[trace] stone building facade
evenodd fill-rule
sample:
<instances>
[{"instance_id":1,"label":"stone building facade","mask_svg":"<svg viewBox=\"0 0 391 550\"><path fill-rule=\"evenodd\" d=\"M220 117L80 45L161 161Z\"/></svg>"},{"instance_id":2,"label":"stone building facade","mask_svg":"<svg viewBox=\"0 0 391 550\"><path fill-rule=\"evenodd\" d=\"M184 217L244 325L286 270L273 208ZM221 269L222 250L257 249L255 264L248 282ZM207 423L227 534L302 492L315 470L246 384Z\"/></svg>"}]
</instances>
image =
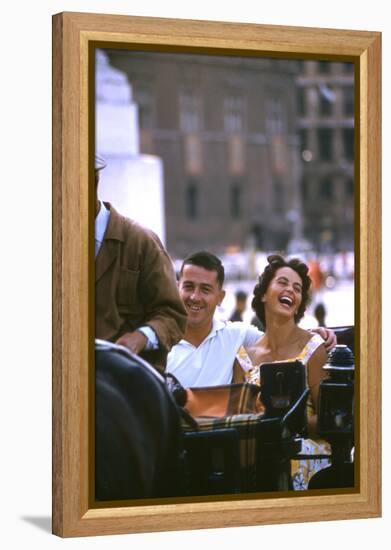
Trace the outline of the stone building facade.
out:
<instances>
[{"instance_id":1,"label":"stone building facade","mask_svg":"<svg viewBox=\"0 0 391 550\"><path fill-rule=\"evenodd\" d=\"M162 159L164 170L164 189L166 245L171 255L180 258L197 249L206 248L218 254L242 250L289 250L289 244L308 241L318 251L332 247L345 249L353 246L354 187L353 183L354 77L351 64L244 57L116 50L106 50L112 65L125 73L132 87L134 100L138 107L141 153L156 155Z\"/></svg>"},{"instance_id":2,"label":"stone building facade","mask_svg":"<svg viewBox=\"0 0 391 550\"><path fill-rule=\"evenodd\" d=\"M300 172L297 120L296 81L299 66L296 61L171 53L128 52L119 50L107 51L113 66L126 73L131 84L139 112L141 152L156 155L163 159L165 188L166 234L167 247L173 256L182 257L195 249L206 248L220 254L230 250L241 250L254 246L259 249L284 249L292 234L292 222L287 213L301 213L299 190Z\"/></svg>"}]
</instances>

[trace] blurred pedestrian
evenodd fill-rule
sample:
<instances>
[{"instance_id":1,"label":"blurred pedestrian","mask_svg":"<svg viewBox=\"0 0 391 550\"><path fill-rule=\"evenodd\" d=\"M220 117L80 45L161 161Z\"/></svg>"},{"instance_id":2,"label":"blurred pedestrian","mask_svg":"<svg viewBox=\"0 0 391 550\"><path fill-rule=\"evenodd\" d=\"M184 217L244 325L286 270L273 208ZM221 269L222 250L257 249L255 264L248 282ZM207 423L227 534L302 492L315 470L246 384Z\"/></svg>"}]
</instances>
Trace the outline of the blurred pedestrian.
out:
<instances>
[{"instance_id":1,"label":"blurred pedestrian","mask_svg":"<svg viewBox=\"0 0 391 550\"><path fill-rule=\"evenodd\" d=\"M323 302L319 302L314 309L314 315L318 323L318 326L325 327L326 325L326 320L325 322L326 316L326 310L325 306Z\"/></svg>"},{"instance_id":2,"label":"blurred pedestrian","mask_svg":"<svg viewBox=\"0 0 391 550\"><path fill-rule=\"evenodd\" d=\"M251 320L251 325L255 326L257 328L262 332L264 332L265 328L262 322L256 314L255 313Z\"/></svg>"},{"instance_id":3,"label":"blurred pedestrian","mask_svg":"<svg viewBox=\"0 0 391 550\"><path fill-rule=\"evenodd\" d=\"M241 290L239 290L235 293L236 305L235 303L235 308L229 319L229 320L233 322L238 321L243 321L243 315L246 309L247 301L247 293Z\"/></svg>"},{"instance_id":4,"label":"blurred pedestrian","mask_svg":"<svg viewBox=\"0 0 391 550\"><path fill-rule=\"evenodd\" d=\"M313 294L321 290L324 284L324 275L321 268L320 263L315 257L308 262L308 274L311 280L312 285L312 290Z\"/></svg>"}]
</instances>

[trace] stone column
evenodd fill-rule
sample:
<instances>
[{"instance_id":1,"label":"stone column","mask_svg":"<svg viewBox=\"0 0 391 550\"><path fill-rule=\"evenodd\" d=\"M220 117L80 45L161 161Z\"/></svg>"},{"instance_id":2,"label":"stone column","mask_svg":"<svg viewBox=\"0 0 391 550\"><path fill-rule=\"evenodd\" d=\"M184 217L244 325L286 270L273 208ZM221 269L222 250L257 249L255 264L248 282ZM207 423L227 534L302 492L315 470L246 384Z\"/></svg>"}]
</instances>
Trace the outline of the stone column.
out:
<instances>
[{"instance_id":1,"label":"stone column","mask_svg":"<svg viewBox=\"0 0 391 550\"><path fill-rule=\"evenodd\" d=\"M140 154L139 139L138 109L132 98L132 89L125 74L110 66L107 54L102 50L96 50L96 97L95 114L96 136L96 152L107 161L107 167L102 171L98 191L99 199L111 202L120 213L137 221L157 233L161 240L165 243L164 179L162 160L156 156Z\"/></svg>"}]
</instances>

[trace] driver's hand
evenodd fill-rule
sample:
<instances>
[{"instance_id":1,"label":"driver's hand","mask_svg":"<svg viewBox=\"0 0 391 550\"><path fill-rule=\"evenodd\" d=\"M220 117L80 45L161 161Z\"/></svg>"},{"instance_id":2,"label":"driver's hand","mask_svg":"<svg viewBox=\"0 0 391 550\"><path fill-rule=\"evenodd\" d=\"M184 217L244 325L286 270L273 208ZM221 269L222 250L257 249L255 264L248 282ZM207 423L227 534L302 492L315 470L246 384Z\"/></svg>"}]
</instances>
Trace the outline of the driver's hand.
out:
<instances>
[{"instance_id":1,"label":"driver's hand","mask_svg":"<svg viewBox=\"0 0 391 550\"><path fill-rule=\"evenodd\" d=\"M142 332L138 331L133 331L135 332L130 332L126 333L119 338L116 342L116 344L126 347L135 354L139 354L145 347L147 343L147 338Z\"/></svg>"},{"instance_id":2,"label":"driver's hand","mask_svg":"<svg viewBox=\"0 0 391 550\"><path fill-rule=\"evenodd\" d=\"M336 335L333 330L323 327L318 327L310 330L312 331L310 332L315 332L319 334L324 340L325 346L327 351L329 351L334 347L337 345L337 339Z\"/></svg>"}]
</instances>

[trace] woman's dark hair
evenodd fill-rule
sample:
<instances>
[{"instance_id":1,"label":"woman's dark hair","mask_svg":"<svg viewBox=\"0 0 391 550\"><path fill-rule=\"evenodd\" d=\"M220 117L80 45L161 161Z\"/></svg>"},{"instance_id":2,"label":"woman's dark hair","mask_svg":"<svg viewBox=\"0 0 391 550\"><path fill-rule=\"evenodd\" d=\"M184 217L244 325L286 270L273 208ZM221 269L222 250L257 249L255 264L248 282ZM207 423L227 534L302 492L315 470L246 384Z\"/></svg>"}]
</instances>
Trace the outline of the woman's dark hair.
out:
<instances>
[{"instance_id":1,"label":"woman's dark hair","mask_svg":"<svg viewBox=\"0 0 391 550\"><path fill-rule=\"evenodd\" d=\"M261 300L268 288L270 283L274 277L277 270L283 267L288 267L295 271L300 277L302 281L302 300L298 310L294 317L296 324L300 321L303 316L310 297L309 291L311 284L311 280L308 274L308 266L296 257L286 261L281 255L271 255L267 257L268 264L259 278L253 292L253 297L251 305L261 322L266 326L265 311L264 303Z\"/></svg>"}]
</instances>

